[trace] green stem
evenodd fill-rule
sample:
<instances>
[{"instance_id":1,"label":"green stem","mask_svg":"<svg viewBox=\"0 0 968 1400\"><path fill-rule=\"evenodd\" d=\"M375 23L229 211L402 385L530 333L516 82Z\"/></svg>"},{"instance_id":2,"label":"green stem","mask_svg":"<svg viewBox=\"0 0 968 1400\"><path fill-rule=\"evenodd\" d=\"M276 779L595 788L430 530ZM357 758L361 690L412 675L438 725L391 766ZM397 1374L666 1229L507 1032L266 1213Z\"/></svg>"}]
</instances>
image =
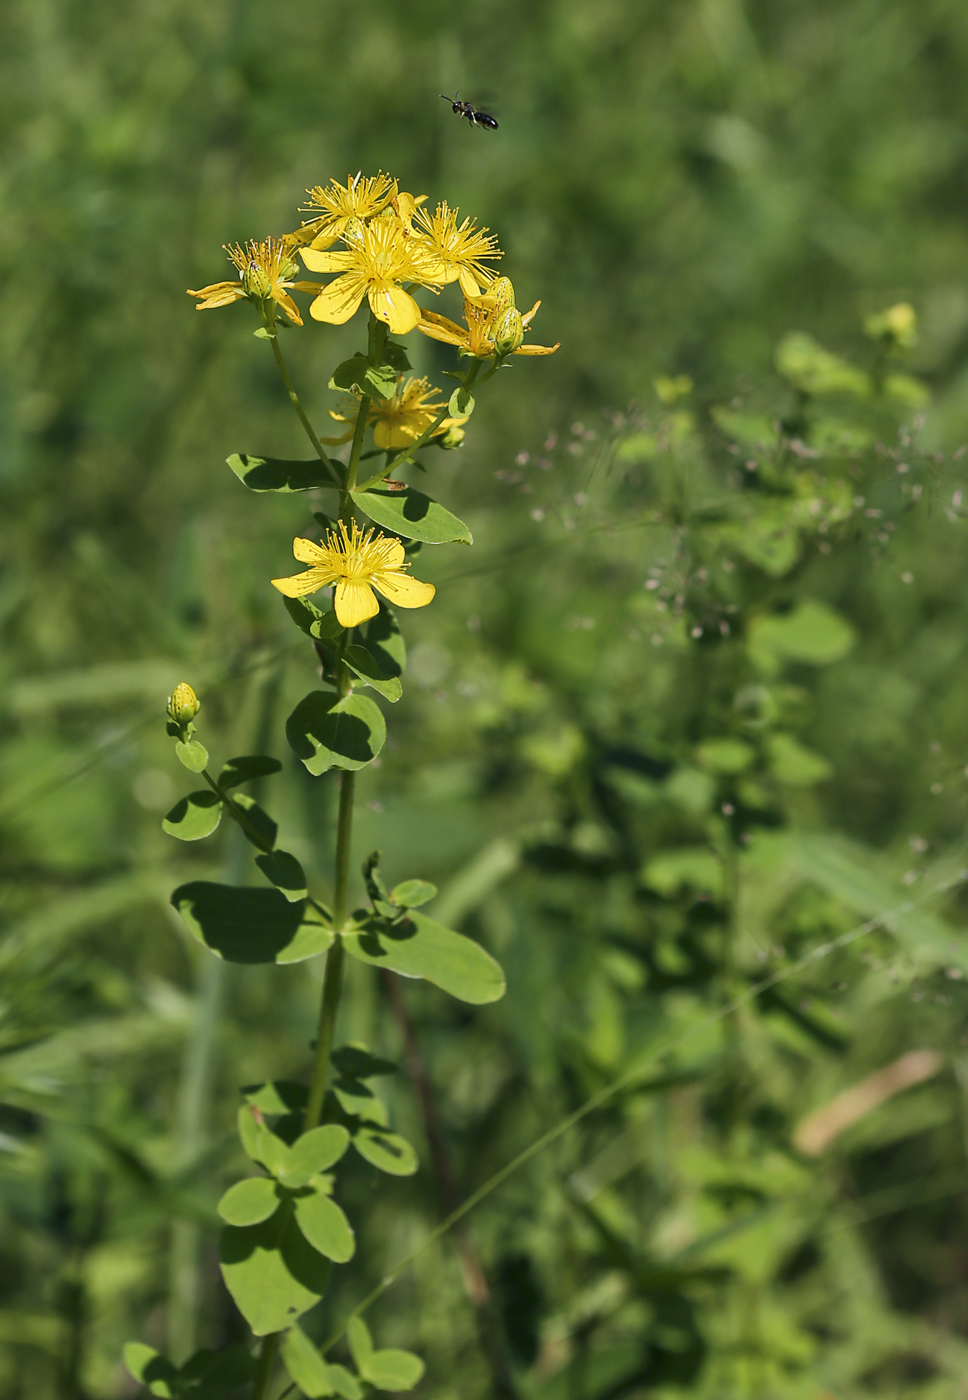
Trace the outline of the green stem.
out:
<instances>
[{"instance_id":1,"label":"green stem","mask_svg":"<svg viewBox=\"0 0 968 1400\"><path fill-rule=\"evenodd\" d=\"M271 1333L263 1337L252 1397L252 1400L264 1400L268 1383L278 1347L280 1333Z\"/></svg>"},{"instance_id":2,"label":"green stem","mask_svg":"<svg viewBox=\"0 0 968 1400\"><path fill-rule=\"evenodd\" d=\"M278 341L278 335L274 332L270 332L270 343L285 386L292 404L308 437L324 465L337 485L342 486L338 470L327 454L302 407L288 373Z\"/></svg>"},{"instance_id":3,"label":"green stem","mask_svg":"<svg viewBox=\"0 0 968 1400\"><path fill-rule=\"evenodd\" d=\"M333 1041L341 994L345 953L341 936L347 918L354 799L355 795L355 772L343 771L341 784L338 816L333 919L334 941L327 955L321 1000L313 1068L303 1130L308 1131L318 1124L326 1091ZM341 695L348 692L349 678L342 660L348 633L344 633L340 646L338 680Z\"/></svg>"}]
</instances>

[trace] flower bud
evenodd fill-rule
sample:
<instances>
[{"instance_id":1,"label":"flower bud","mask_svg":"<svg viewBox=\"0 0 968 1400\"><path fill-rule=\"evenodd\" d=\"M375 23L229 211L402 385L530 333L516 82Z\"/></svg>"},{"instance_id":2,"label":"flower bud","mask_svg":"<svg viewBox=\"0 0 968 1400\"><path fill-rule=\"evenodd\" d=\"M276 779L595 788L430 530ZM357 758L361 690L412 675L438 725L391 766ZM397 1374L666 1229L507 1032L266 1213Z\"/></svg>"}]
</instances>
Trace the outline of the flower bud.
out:
<instances>
[{"instance_id":1,"label":"flower bud","mask_svg":"<svg viewBox=\"0 0 968 1400\"><path fill-rule=\"evenodd\" d=\"M496 317L494 327L494 349L498 356L507 356L519 348L524 339L524 329L521 314L512 306L508 309L500 311Z\"/></svg>"},{"instance_id":2,"label":"flower bud","mask_svg":"<svg viewBox=\"0 0 968 1400\"><path fill-rule=\"evenodd\" d=\"M515 308L515 295L513 286L509 278L502 276L495 279L487 289L486 296L495 306L499 318L502 312Z\"/></svg>"},{"instance_id":3,"label":"flower bud","mask_svg":"<svg viewBox=\"0 0 968 1400\"><path fill-rule=\"evenodd\" d=\"M462 443L466 435L464 428L455 424L446 429L446 431L438 436L437 441L442 448L446 450L450 450L458 448Z\"/></svg>"},{"instance_id":4,"label":"flower bud","mask_svg":"<svg viewBox=\"0 0 968 1400\"><path fill-rule=\"evenodd\" d=\"M175 723L182 725L190 723L194 718L200 707L200 703L192 687L186 681L178 684L168 701L167 712L170 719Z\"/></svg>"},{"instance_id":5,"label":"flower bud","mask_svg":"<svg viewBox=\"0 0 968 1400\"><path fill-rule=\"evenodd\" d=\"M913 307L907 303L898 303L881 312L866 319L864 328L868 336L876 340L882 340L891 350L900 351L913 349L918 341L917 316Z\"/></svg>"}]
</instances>

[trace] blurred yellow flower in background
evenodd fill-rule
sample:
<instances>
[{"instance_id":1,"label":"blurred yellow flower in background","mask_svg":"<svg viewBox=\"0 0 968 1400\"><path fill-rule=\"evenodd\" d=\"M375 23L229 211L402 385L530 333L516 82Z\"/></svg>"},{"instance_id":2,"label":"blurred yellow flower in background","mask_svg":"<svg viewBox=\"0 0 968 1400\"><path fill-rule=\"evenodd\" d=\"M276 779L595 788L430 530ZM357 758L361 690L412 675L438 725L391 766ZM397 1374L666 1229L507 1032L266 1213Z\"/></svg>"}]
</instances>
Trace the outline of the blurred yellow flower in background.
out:
<instances>
[{"instance_id":1,"label":"blurred yellow flower in background","mask_svg":"<svg viewBox=\"0 0 968 1400\"><path fill-rule=\"evenodd\" d=\"M287 289L314 292L319 290L319 283L293 280L300 268L285 240L271 237L260 241L251 240L244 245L223 245L231 261L239 271L239 282L225 281L210 285L197 291L189 289L188 294L201 299L196 309L210 309L231 304L241 298L263 303L269 299L275 301L295 324L304 324L297 308Z\"/></svg>"},{"instance_id":2,"label":"blurred yellow flower in background","mask_svg":"<svg viewBox=\"0 0 968 1400\"><path fill-rule=\"evenodd\" d=\"M336 582L334 605L338 622L345 628L355 627L378 613L379 605L373 590L377 590L397 607L416 608L428 605L435 595L435 586L411 577L406 571L404 546L398 539L369 529L364 533L354 521L350 531L341 520L337 532L329 531L320 545L301 537L294 539L293 552L296 559L311 566L303 573L270 581L280 592L291 599L304 596Z\"/></svg>"}]
</instances>

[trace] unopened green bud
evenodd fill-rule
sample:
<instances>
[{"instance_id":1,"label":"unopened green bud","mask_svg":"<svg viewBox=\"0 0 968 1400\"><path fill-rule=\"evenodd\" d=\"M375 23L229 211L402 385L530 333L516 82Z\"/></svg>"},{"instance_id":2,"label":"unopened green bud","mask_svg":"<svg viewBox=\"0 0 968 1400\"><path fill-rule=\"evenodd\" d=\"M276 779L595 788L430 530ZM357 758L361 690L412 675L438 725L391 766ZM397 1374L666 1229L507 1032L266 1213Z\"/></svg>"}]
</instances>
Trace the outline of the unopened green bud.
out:
<instances>
[{"instance_id":1,"label":"unopened green bud","mask_svg":"<svg viewBox=\"0 0 968 1400\"><path fill-rule=\"evenodd\" d=\"M168 701L167 712L170 719L175 723L182 725L190 723L194 718L200 707L200 703L192 687L187 682L181 682L175 689Z\"/></svg>"},{"instance_id":2,"label":"unopened green bud","mask_svg":"<svg viewBox=\"0 0 968 1400\"><path fill-rule=\"evenodd\" d=\"M524 329L521 315L512 304L510 308L499 312L495 320L494 333L494 348L498 356L506 356L518 349L524 340Z\"/></svg>"},{"instance_id":3,"label":"unopened green bud","mask_svg":"<svg viewBox=\"0 0 968 1400\"><path fill-rule=\"evenodd\" d=\"M443 449L448 450L452 450L458 448L463 442L466 436L464 428L458 425L453 425L444 432L438 436L436 440Z\"/></svg>"}]
</instances>

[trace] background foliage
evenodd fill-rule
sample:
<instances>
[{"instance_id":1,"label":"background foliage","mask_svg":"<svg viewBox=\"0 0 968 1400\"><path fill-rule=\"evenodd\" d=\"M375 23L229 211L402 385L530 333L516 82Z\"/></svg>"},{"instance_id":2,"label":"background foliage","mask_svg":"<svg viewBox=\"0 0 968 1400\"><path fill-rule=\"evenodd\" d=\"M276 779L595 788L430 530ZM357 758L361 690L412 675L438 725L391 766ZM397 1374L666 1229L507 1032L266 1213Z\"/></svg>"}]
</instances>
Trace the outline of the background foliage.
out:
<instances>
[{"instance_id":1,"label":"background foliage","mask_svg":"<svg viewBox=\"0 0 968 1400\"><path fill-rule=\"evenodd\" d=\"M422 1393L600 1400L617 1395L963 1396L968 1325L963 899L930 894L964 862L966 618L959 442L967 431L966 11L951 0L539 1L351 7L257 0L10 1L0 15L2 625L0 1151L0 1387L10 1399L130 1395L119 1352L129 1335L184 1348L232 1342L232 1315L214 1265L215 1201L234 1172L237 1084L303 1070L318 992L310 970L222 969L188 942L166 901L174 882L232 868L234 847L171 850L158 821L182 789L162 728L163 696L184 676L203 694L206 738L221 757L262 748L314 672L266 580L289 567L288 540L309 523L302 502L253 503L222 463L232 450L301 455L298 430L245 315L196 316L183 291L222 276L221 242L288 229L302 188L346 171L390 169L405 187L459 203L499 233L521 302L544 298L536 329L559 355L501 380L475 417L467 448L443 458L447 500L475 529L474 551L420 555L439 598L407 623L412 679L379 770L367 769L360 853L381 845L388 878L417 871L442 886L433 914L474 932L508 969L507 999L482 1011L447 1008L423 987L402 985L462 1197L596 1090L630 1070L627 1088L525 1167L469 1218L499 1327L449 1238L430 1247L377 1306L381 1338L427 1357ZM306 1325L316 1338L445 1212L417 1095L404 1074L380 1091L426 1165L370 1215L362 1266ZM922 336L905 369L925 382L878 395L800 342L780 341L799 330L883 380L863 318L903 299L918 308ZM937 1052L922 1083L861 1114L814 1156L796 1131L805 1116L913 1050ZM287 847L323 874L331 862L333 795L288 756L276 803ZM403 1023L382 988L353 967L342 1035L399 1060ZM289 338L295 373L317 420L333 402L320 371L361 339L357 328ZM460 125L436 94L453 91L499 107L496 137ZM916 906L835 951L831 940L908 899ZM784 979L732 1014L722 1009L758 975ZM444 364L423 341L418 370Z\"/></svg>"}]
</instances>

